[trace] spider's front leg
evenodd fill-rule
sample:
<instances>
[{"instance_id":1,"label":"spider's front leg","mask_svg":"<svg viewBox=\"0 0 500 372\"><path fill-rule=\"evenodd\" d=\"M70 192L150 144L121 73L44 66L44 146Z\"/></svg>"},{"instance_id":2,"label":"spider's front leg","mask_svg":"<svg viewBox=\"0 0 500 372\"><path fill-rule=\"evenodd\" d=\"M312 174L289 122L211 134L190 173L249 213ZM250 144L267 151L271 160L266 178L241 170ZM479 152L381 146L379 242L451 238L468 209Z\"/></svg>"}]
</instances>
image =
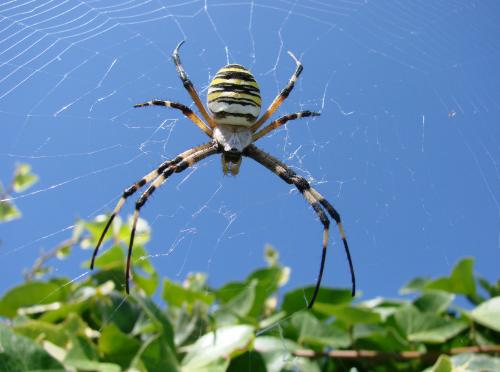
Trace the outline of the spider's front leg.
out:
<instances>
[{"instance_id":1,"label":"spider's front leg","mask_svg":"<svg viewBox=\"0 0 500 372\"><path fill-rule=\"evenodd\" d=\"M190 95L199 111L202 115L205 120L209 125L212 129L216 126L212 117L208 114L197 93L192 82L188 77L183 67L180 59L179 50L185 41L181 41L174 50L172 57L178 73L183 85Z\"/></svg>"},{"instance_id":2,"label":"spider's front leg","mask_svg":"<svg viewBox=\"0 0 500 372\"><path fill-rule=\"evenodd\" d=\"M296 63L296 68L289 81L287 85L280 93L273 101L266 111L258 121L251 126L251 129L254 133L276 110L289 95L293 89L295 84L303 69L303 67L301 63L295 56L292 52L288 51L288 53Z\"/></svg>"},{"instance_id":3,"label":"spider's front leg","mask_svg":"<svg viewBox=\"0 0 500 372\"><path fill-rule=\"evenodd\" d=\"M151 106L159 106L168 107L180 110L184 115L194 123L205 133L210 137L212 137L213 132L190 108L180 103L170 101L160 100L152 100L146 102L134 105L135 108Z\"/></svg>"}]
</instances>

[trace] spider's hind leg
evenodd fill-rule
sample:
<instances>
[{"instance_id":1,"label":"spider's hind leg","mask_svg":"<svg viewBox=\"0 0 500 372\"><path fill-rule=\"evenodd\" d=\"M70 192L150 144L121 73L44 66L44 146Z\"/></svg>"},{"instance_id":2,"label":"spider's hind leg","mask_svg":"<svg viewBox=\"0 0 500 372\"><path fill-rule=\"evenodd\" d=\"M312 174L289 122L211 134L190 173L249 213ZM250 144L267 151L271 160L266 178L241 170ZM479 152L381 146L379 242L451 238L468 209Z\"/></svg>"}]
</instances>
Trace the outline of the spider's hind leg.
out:
<instances>
[{"instance_id":1,"label":"spider's hind leg","mask_svg":"<svg viewBox=\"0 0 500 372\"><path fill-rule=\"evenodd\" d=\"M190 150L190 155L184 157L178 162L167 167L153 180L149 186L143 193L136 202L128 250L126 265L125 279L126 291L129 294L129 282L131 267L131 259L137 223L139 218L139 214L141 209L155 190L161 186L173 173L179 173L205 158L216 153L220 152L220 145L214 141L212 141L204 145L202 145Z\"/></svg>"},{"instance_id":2,"label":"spider's hind leg","mask_svg":"<svg viewBox=\"0 0 500 372\"><path fill-rule=\"evenodd\" d=\"M253 159L267 168L289 184L293 184L297 188L314 210L323 226L323 239L322 252L319 272L315 287L307 308L312 308L320 289L325 262L329 231L329 220L323 208L325 208L328 213L335 220L337 224L348 260L351 274L352 288L352 294L354 297L356 285L354 270L351 257L343 228L341 222L340 216L333 206L317 191L312 187L306 179L299 175L285 164L271 155L266 153L259 149L254 145L250 145L244 150L244 155Z\"/></svg>"},{"instance_id":3,"label":"spider's hind leg","mask_svg":"<svg viewBox=\"0 0 500 372\"><path fill-rule=\"evenodd\" d=\"M114 219L120 211L128 197L132 195L146 184L152 181L172 165L176 165L195 152L201 149L201 147L194 147L180 154L173 159L165 161L157 168L153 170L129 187L123 191L122 195L118 201L105 226L100 236L93 253L90 266L91 271L94 268L95 260L102 242Z\"/></svg>"}]
</instances>

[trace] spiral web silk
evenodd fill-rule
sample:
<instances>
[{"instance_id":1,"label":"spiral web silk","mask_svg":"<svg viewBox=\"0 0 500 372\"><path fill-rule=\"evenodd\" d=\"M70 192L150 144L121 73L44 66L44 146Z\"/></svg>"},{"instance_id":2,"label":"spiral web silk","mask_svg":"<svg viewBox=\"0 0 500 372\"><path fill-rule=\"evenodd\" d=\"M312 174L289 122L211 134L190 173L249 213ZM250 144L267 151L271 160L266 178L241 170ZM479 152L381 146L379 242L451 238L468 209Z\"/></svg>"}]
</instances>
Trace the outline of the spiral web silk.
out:
<instances>
[{"instance_id":1,"label":"spiral web silk","mask_svg":"<svg viewBox=\"0 0 500 372\"><path fill-rule=\"evenodd\" d=\"M252 70L262 88L265 107L287 82L295 66L286 53L291 49L304 64L304 72L290 97L278 111L279 115L308 109L322 112L318 119L290 123L261 141L261 146L295 168L339 208L351 244L360 286L366 295L393 295L400 284L417 275L443 275L460 256L475 255L478 272L494 279L500 251L500 150L498 125L500 73L494 68L498 57L498 5L493 1L478 2L446 1L431 2L363 1L167 1L154 0L90 1L47 1L11 1L0 4L0 180L8 180L16 162L29 162L42 179L32 190L10 197L25 214L1 232L1 254L6 270L3 291L19 281L21 269L30 266L41 248L49 249L68 236L77 217L88 219L110 211L123 189L168 158L205 140L202 133L177 112L165 109L133 110L132 105L154 98L179 101L195 109L177 76L169 55L179 40L187 40L182 52L183 64L203 100L213 74L225 63L240 63ZM153 228L153 239L147 247L159 274L182 280L189 271L207 271L212 286L239 279L262 264L262 246L268 241L280 250L282 262L293 269L289 288L314 283L320 252L320 230L313 214L293 189L248 160L237 178L223 178L218 159L211 158L165 184L142 212ZM323 285L348 286L350 280L338 237L332 236ZM56 273L78 280L89 273L78 264L90 251L83 251L66 261L54 262ZM123 209L123 217L133 209Z\"/></svg>"}]
</instances>

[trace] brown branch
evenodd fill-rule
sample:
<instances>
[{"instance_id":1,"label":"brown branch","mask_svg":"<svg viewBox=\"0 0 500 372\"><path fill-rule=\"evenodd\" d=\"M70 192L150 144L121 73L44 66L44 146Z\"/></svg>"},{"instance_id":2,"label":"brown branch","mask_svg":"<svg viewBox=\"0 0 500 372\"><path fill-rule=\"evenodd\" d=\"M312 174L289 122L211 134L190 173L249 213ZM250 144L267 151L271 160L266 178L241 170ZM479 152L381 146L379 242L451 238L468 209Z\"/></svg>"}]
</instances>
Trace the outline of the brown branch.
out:
<instances>
[{"instance_id":1,"label":"brown branch","mask_svg":"<svg viewBox=\"0 0 500 372\"><path fill-rule=\"evenodd\" d=\"M80 243L85 238L80 236L75 236L60 243L55 247L49 251L41 253L39 257L37 258L32 266L29 270L24 273L24 277L26 281L32 280L38 271L43 268L47 261L53 258L58 254L60 250L66 247L72 247Z\"/></svg>"},{"instance_id":2,"label":"brown branch","mask_svg":"<svg viewBox=\"0 0 500 372\"><path fill-rule=\"evenodd\" d=\"M424 359L430 361L436 360L441 354L452 355L467 353L484 353L491 354L500 353L500 345L485 345L483 346L474 346L453 348L447 351L435 351L433 350L425 352L415 351L391 352L364 350L334 350L327 352L317 352L307 349L298 349L293 351L293 355L300 357L304 357L313 359L316 358L326 357L334 359L360 359L381 361L390 360L397 360L402 361L416 359Z\"/></svg>"}]
</instances>

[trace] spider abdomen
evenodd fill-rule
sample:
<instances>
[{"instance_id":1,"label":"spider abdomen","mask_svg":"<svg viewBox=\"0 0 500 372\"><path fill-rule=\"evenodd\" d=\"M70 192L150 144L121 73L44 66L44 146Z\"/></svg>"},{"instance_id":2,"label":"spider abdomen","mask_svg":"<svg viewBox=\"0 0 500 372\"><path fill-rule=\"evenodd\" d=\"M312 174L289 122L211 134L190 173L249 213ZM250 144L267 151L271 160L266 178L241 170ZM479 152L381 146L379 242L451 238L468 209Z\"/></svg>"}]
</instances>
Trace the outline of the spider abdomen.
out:
<instances>
[{"instance_id":1,"label":"spider abdomen","mask_svg":"<svg viewBox=\"0 0 500 372\"><path fill-rule=\"evenodd\" d=\"M208 107L217 124L222 124L240 126L250 126L255 123L260 112L261 106L261 100L259 87L252 73L243 66L236 64L231 64L225 66L219 70L209 85L207 101Z\"/></svg>"}]
</instances>

